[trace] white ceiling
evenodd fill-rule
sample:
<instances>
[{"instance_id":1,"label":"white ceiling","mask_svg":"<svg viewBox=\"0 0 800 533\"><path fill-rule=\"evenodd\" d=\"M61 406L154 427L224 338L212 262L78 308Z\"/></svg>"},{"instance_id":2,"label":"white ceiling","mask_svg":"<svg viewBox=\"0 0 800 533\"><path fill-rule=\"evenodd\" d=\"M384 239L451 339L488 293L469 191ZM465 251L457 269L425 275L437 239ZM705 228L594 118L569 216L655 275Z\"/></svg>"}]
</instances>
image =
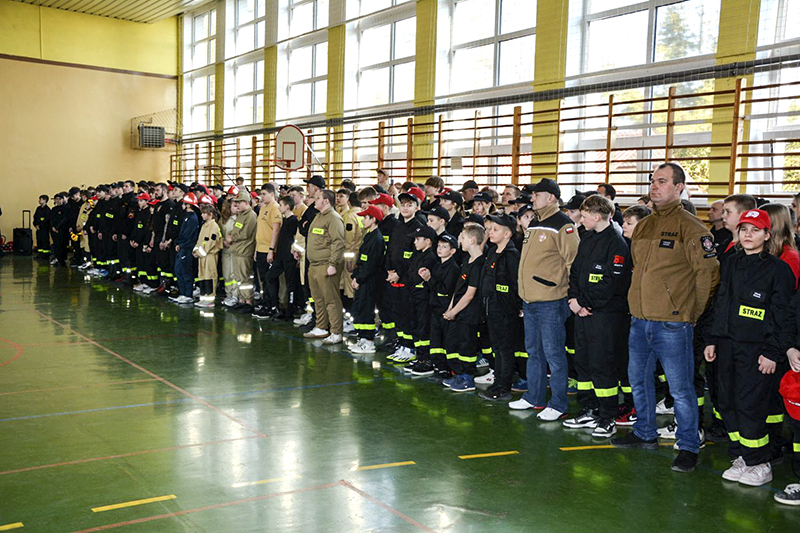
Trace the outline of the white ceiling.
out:
<instances>
[{"instance_id":1,"label":"white ceiling","mask_svg":"<svg viewBox=\"0 0 800 533\"><path fill-rule=\"evenodd\" d=\"M209 0L14 0L23 3L81 13L107 17L142 23L153 23L180 14L208 1Z\"/></svg>"}]
</instances>

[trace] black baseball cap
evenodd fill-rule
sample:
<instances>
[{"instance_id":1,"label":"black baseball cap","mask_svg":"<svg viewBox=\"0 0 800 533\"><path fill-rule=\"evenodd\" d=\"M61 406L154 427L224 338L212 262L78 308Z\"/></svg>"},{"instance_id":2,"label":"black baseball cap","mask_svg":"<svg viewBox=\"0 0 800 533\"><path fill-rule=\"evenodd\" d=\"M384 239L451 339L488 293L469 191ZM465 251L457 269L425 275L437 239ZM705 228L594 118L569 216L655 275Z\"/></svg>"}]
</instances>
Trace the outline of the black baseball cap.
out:
<instances>
[{"instance_id":1,"label":"black baseball cap","mask_svg":"<svg viewBox=\"0 0 800 533\"><path fill-rule=\"evenodd\" d=\"M174 188L180 189L184 194L189 192L189 188L186 184L182 183L176 183L174 186Z\"/></svg>"},{"instance_id":2,"label":"black baseball cap","mask_svg":"<svg viewBox=\"0 0 800 533\"><path fill-rule=\"evenodd\" d=\"M543 178L538 183L534 185L532 189L534 193L541 192L546 192L554 195L556 198L560 198L561 194L559 186L557 184L554 180L547 178Z\"/></svg>"},{"instance_id":3,"label":"black baseball cap","mask_svg":"<svg viewBox=\"0 0 800 533\"><path fill-rule=\"evenodd\" d=\"M431 207L428 211L422 211L426 216L431 215L436 216L442 219L446 222L450 222L450 217L449 213L446 209L439 205L436 205Z\"/></svg>"},{"instance_id":4,"label":"black baseball cap","mask_svg":"<svg viewBox=\"0 0 800 533\"><path fill-rule=\"evenodd\" d=\"M579 210L583 202L586 198L585 196L576 194L563 206L565 209L572 210Z\"/></svg>"},{"instance_id":5,"label":"black baseball cap","mask_svg":"<svg viewBox=\"0 0 800 533\"><path fill-rule=\"evenodd\" d=\"M428 238L433 242L437 240L437 235L434 229L429 226L426 225L417 227L414 231L409 234L409 237L415 238L419 237Z\"/></svg>"},{"instance_id":6,"label":"black baseball cap","mask_svg":"<svg viewBox=\"0 0 800 533\"><path fill-rule=\"evenodd\" d=\"M496 214L492 215L488 215L485 219L499 225L507 227L511 230L512 234L516 230L517 226L517 219L511 215L505 214Z\"/></svg>"},{"instance_id":7,"label":"black baseball cap","mask_svg":"<svg viewBox=\"0 0 800 533\"><path fill-rule=\"evenodd\" d=\"M461 193L462 192L468 189L479 189L479 187L475 180L469 180L464 183L464 184L461 189Z\"/></svg>"},{"instance_id":8,"label":"black baseball cap","mask_svg":"<svg viewBox=\"0 0 800 533\"><path fill-rule=\"evenodd\" d=\"M448 243L453 249L458 249L458 242L456 237L446 232L441 233L443 234L438 235L438 241L443 241Z\"/></svg>"},{"instance_id":9,"label":"black baseball cap","mask_svg":"<svg viewBox=\"0 0 800 533\"><path fill-rule=\"evenodd\" d=\"M517 212L516 211L517 218L519 218L529 211L534 211L534 207L530 204L526 204L519 208Z\"/></svg>"},{"instance_id":10,"label":"black baseball cap","mask_svg":"<svg viewBox=\"0 0 800 533\"><path fill-rule=\"evenodd\" d=\"M76 194L80 193L80 189L77 187L74 186L69 189L69 196L72 196Z\"/></svg>"},{"instance_id":11,"label":"black baseball cap","mask_svg":"<svg viewBox=\"0 0 800 533\"><path fill-rule=\"evenodd\" d=\"M463 196L458 192L454 190L450 189L436 195L436 198L449 200L455 203L459 206L463 204Z\"/></svg>"},{"instance_id":12,"label":"black baseball cap","mask_svg":"<svg viewBox=\"0 0 800 533\"><path fill-rule=\"evenodd\" d=\"M481 191L473 196L472 201L471 199L472 202L481 201L492 204L493 200L492 197L489 193L485 191Z\"/></svg>"},{"instance_id":13,"label":"black baseball cap","mask_svg":"<svg viewBox=\"0 0 800 533\"><path fill-rule=\"evenodd\" d=\"M509 202L510 205L523 205L530 204L532 203L532 199L530 195L528 194L523 194L518 197L519 198L514 199Z\"/></svg>"},{"instance_id":14,"label":"black baseball cap","mask_svg":"<svg viewBox=\"0 0 800 533\"><path fill-rule=\"evenodd\" d=\"M307 184L312 184L316 186L321 189L324 189L326 186L325 181L323 177L319 175L314 175L309 179L303 181Z\"/></svg>"}]
</instances>

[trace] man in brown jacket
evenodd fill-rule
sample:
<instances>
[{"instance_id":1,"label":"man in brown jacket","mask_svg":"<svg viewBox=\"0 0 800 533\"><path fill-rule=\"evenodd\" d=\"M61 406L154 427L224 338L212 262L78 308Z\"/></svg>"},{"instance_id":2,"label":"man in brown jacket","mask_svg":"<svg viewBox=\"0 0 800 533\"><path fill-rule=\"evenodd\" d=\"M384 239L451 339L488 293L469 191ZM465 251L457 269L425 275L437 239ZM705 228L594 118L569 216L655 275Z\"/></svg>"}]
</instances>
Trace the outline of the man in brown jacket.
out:
<instances>
[{"instance_id":1,"label":"man in brown jacket","mask_svg":"<svg viewBox=\"0 0 800 533\"><path fill-rule=\"evenodd\" d=\"M225 239L225 244L232 256L233 270L233 276L238 292L239 303L230 309L239 313L246 314L253 313L253 257L256 246L257 216L250 206L250 196L243 187L233 200L232 204L236 217L233 227Z\"/></svg>"},{"instance_id":2,"label":"man in brown jacket","mask_svg":"<svg viewBox=\"0 0 800 533\"><path fill-rule=\"evenodd\" d=\"M543 421L554 421L565 416L568 410L567 388L568 380L568 367L565 350L566 332L565 323L570 313L567 301L570 268L578 250L579 240L577 229L571 219L559 209L560 188L555 181L545 178L533 187L534 196L533 203L538 219L525 233L518 272L519 295L523 302L525 341L528 357L527 368L528 390L521 399L508 404L511 409L545 408L536 416ZM551 398L547 403L547 369L549 365Z\"/></svg>"},{"instance_id":3,"label":"man in brown jacket","mask_svg":"<svg viewBox=\"0 0 800 533\"><path fill-rule=\"evenodd\" d=\"M308 338L322 338L325 344L335 344L342 341L343 323L343 314L341 297L339 291L340 274L344 265L345 235L343 219L334 209L336 199L334 191L324 189L316 193L315 207L319 212L314 218L309 227L307 240L306 253L309 263L308 277L311 294L314 301L316 314L316 326L311 330L303 335Z\"/></svg>"},{"instance_id":4,"label":"man in brown jacket","mask_svg":"<svg viewBox=\"0 0 800 533\"><path fill-rule=\"evenodd\" d=\"M618 447L658 449L653 375L657 359L662 363L673 398L677 427L676 437L679 453L672 465L673 471L690 472L696 467L699 447L697 396L693 384L694 367L693 340L694 325L709 303L719 281L719 268L712 235L700 220L683 209L680 202L680 195L685 187L686 176L682 167L675 163L664 163L657 168L651 179L650 195L655 208L654 214L640 221L633 232L631 249L634 271L628 298L632 320L629 341L629 374L637 416L633 431L611 442Z\"/></svg>"}]
</instances>

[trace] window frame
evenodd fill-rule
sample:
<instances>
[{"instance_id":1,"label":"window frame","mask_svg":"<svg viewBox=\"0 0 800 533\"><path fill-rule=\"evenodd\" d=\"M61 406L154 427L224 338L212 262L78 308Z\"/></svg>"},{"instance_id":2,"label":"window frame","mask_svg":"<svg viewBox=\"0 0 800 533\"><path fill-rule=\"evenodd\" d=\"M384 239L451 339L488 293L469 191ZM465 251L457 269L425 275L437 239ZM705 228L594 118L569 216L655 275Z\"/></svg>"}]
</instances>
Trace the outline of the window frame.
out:
<instances>
[{"instance_id":1,"label":"window frame","mask_svg":"<svg viewBox=\"0 0 800 533\"><path fill-rule=\"evenodd\" d=\"M266 45L266 23L268 7L266 1L264 4L264 12L259 14L259 1L255 0L255 11L253 20L241 23L239 19L240 15L239 7L239 3L247 0L233 0L234 20L234 24L232 29L233 43L233 48L237 57L255 51L263 49ZM249 26L253 26L253 47L239 52L239 37L241 30ZM263 45L259 47L259 24L262 24L262 28L264 35L262 39Z\"/></svg>"}]
</instances>

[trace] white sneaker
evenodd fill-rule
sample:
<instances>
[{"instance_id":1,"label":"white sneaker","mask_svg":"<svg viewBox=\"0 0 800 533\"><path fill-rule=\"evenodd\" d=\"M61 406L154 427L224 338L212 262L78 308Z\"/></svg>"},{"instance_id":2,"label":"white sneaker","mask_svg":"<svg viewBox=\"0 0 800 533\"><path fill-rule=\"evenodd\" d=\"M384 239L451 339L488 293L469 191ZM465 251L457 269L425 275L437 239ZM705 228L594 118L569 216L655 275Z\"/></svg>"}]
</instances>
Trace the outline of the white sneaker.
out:
<instances>
[{"instance_id":1,"label":"white sneaker","mask_svg":"<svg viewBox=\"0 0 800 533\"><path fill-rule=\"evenodd\" d=\"M739 481L742 475L745 471L747 467L742 457L738 456L732 463L732 466L724 471L722 475L723 479L730 481Z\"/></svg>"},{"instance_id":2,"label":"white sneaker","mask_svg":"<svg viewBox=\"0 0 800 533\"><path fill-rule=\"evenodd\" d=\"M494 370L490 370L488 373L478 377L475 377L474 380L476 384L486 384L490 385L494 383L495 379Z\"/></svg>"},{"instance_id":3,"label":"white sneaker","mask_svg":"<svg viewBox=\"0 0 800 533\"><path fill-rule=\"evenodd\" d=\"M666 408L666 399L662 399L657 403L656 408L656 415L674 415L674 406L670 408Z\"/></svg>"},{"instance_id":4,"label":"white sneaker","mask_svg":"<svg viewBox=\"0 0 800 533\"><path fill-rule=\"evenodd\" d=\"M405 347L406 348L402 348L402 354L396 355L392 360L396 362L402 364L411 362L416 360L416 356L414 352L409 348Z\"/></svg>"},{"instance_id":5,"label":"white sneaker","mask_svg":"<svg viewBox=\"0 0 800 533\"><path fill-rule=\"evenodd\" d=\"M342 341L342 335L338 334L330 334L330 335L325 338L324 337L323 344L334 344L341 343Z\"/></svg>"},{"instance_id":6,"label":"white sneaker","mask_svg":"<svg viewBox=\"0 0 800 533\"><path fill-rule=\"evenodd\" d=\"M739 483L750 486L761 486L772 481L773 477L771 464L769 462L753 466L747 466L739 479Z\"/></svg>"},{"instance_id":7,"label":"white sneaker","mask_svg":"<svg viewBox=\"0 0 800 533\"><path fill-rule=\"evenodd\" d=\"M374 342L366 339L359 339L359 341L353 346L349 349L352 353L365 354L372 354L376 353L376 348Z\"/></svg>"},{"instance_id":8,"label":"white sneaker","mask_svg":"<svg viewBox=\"0 0 800 533\"><path fill-rule=\"evenodd\" d=\"M677 423L674 421L666 426L657 430L658 438L673 440L676 439Z\"/></svg>"},{"instance_id":9,"label":"white sneaker","mask_svg":"<svg viewBox=\"0 0 800 533\"><path fill-rule=\"evenodd\" d=\"M548 407L538 413L537 418L542 421L556 421L565 416L565 414L552 408Z\"/></svg>"},{"instance_id":10,"label":"white sneaker","mask_svg":"<svg viewBox=\"0 0 800 533\"><path fill-rule=\"evenodd\" d=\"M201 295L201 291L199 287L195 287L193 291L193 297L198 297Z\"/></svg>"},{"instance_id":11,"label":"white sneaker","mask_svg":"<svg viewBox=\"0 0 800 533\"><path fill-rule=\"evenodd\" d=\"M194 303L195 306L199 308L212 308L216 307L214 301L201 300Z\"/></svg>"},{"instance_id":12,"label":"white sneaker","mask_svg":"<svg viewBox=\"0 0 800 533\"><path fill-rule=\"evenodd\" d=\"M328 337L330 334L328 331L317 327L314 327L313 329L307 332L302 335L306 338L320 338L320 339Z\"/></svg>"},{"instance_id":13,"label":"white sneaker","mask_svg":"<svg viewBox=\"0 0 800 533\"><path fill-rule=\"evenodd\" d=\"M299 318L294 320L293 323L298 326L305 326L309 324L311 322L312 318L312 313L308 312L304 314Z\"/></svg>"},{"instance_id":14,"label":"white sneaker","mask_svg":"<svg viewBox=\"0 0 800 533\"><path fill-rule=\"evenodd\" d=\"M222 304L227 307L232 307L238 303L237 299L232 297L228 297L223 300Z\"/></svg>"},{"instance_id":15,"label":"white sneaker","mask_svg":"<svg viewBox=\"0 0 800 533\"><path fill-rule=\"evenodd\" d=\"M387 357L388 360L394 361L399 357L403 357L407 348L403 346L398 346L398 347L395 352L388 356Z\"/></svg>"},{"instance_id":16,"label":"white sneaker","mask_svg":"<svg viewBox=\"0 0 800 533\"><path fill-rule=\"evenodd\" d=\"M533 409L536 407L531 404L521 397L519 400L513 401L508 404L508 407L513 410L524 410Z\"/></svg>"},{"instance_id":17,"label":"white sneaker","mask_svg":"<svg viewBox=\"0 0 800 533\"><path fill-rule=\"evenodd\" d=\"M174 301L179 304L193 304L195 300L191 297L185 296L180 296Z\"/></svg>"},{"instance_id":18,"label":"white sneaker","mask_svg":"<svg viewBox=\"0 0 800 533\"><path fill-rule=\"evenodd\" d=\"M150 294L156 291L156 288L151 287L149 286L145 286L142 290L141 292L144 294Z\"/></svg>"},{"instance_id":19,"label":"white sneaker","mask_svg":"<svg viewBox=\"0 0 800 533\"><path fill-rule=\"evenodd\" d=\"M354 325L352 320L345 320L343 326L343 332L346 333L350 333L355 331Z\"/></svg>"}]
</instances>

